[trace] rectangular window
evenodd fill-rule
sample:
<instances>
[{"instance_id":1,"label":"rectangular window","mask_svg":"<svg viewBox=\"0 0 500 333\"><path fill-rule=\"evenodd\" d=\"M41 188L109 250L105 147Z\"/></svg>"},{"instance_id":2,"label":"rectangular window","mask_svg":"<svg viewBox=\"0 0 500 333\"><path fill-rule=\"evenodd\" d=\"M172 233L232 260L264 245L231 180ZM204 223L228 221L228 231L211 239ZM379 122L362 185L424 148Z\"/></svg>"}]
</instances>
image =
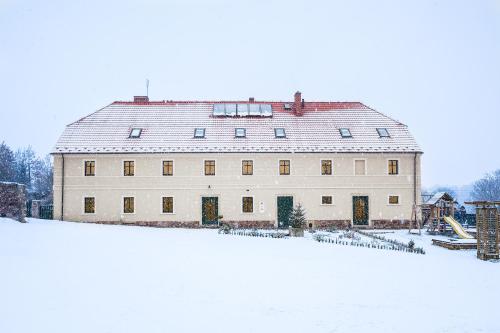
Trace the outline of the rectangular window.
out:
<instances>
[{"instance_id":1,"label":"rectangular window","mask_svg":"<svg viewBox=\"0 0 500 333\"><path fill-rule=\"evenodd\" d=\"M253 197L243 197L242 200L242 209L243 213L253 213Z\"/></svg>"},{"instance_id":2,"label":"rectangular window","mask_svg":"<svg viewBox=\"0 0 500 333\"><path fill-rule=\"evenodd\" d=\"M398 166L398 160L389 160L388 163L388 174L391 175L397 175L399 173Z\"/></svg>"},{"instance_id":3,"label":"rectangular window","mask_svg":"<svg viewBox=\"0 0 500 333\"><path fill-rule=\"evenodd\" d=\"M142 130L141 128L134 128L130 130L129 138L139 138L141 134Z\"/></svg>"},{"instance_id":4,"label":"rectangular window","mask_svg":"<svg viewBox=\"0 0 500 333\"><path fill-rule=\"evenodd\" d=\"M275 138L285 138L286 136L285 129L283 128L276 128L274 129L275 133Z\"/></svg>"},{"instance_id":5,"label":"rectangular window","mask_svg":"<svg viewBox=\"0 0 500 333\"><path fill-rule=\"evenodd\" d=\"M206 160L204 164L204 169L205 175L209 176L214 175L215 175L215 160Z\"/></svg>"},{"instance_id":6,"label":"rectangular window","mask_svg":"<svg viewBox=\"0 0 500 333\"><path fill-rule=\"evenodd\" d=\"M389 204L393 204L395 205L399 204L399 196L394 195L390 195L389 198Z\"/></svg>"},{"instance_id":7,"label":"rectangular window","mask_svg":"<svg viewBox=\"0 0 500 333\"><path fill-rule=\"evenodd\" d=\"M390 137L388 130L385 128L377 128L377 131L379 135L379 137Z\"/></svg>"},{"instance_id":8,"label":"rectangular window","mask_svg":"<svg viewBox=\"0 0 500 333\"><path fill-rule=\"evenodd\" d=\"M124 176L134 176L135 174L135 162L133 161L124 161Z\"/></svg>"},{"instance_id":9,"label":"rectangular window","mask_svg":"<svg viewBox=\"0 0 500 333\"><path fill-rule=\"evenodd\" d=\"M174 210L173 209L173 197L163 197L162 200L162 212L168 214L172 214Z\"/></svg>"},{"instance_id":10,"label":"rectangular window","mask_svg":"<svg viewBox=\"0 0 500 333\"><path fill-rule=\"evenodd\" d=\"M205 136L205 128L196 128L194 133L194 137L197 138L204 138Z\"/></svg>"},{"instance_id":11,"label":"rectangular window","mask_svg":"<svg viewBox=\"0 0 500 333\"><path fill-rule=\"evenodd\" d=\"M279 171L280 175L290 175L290 160L280 160L279 163Z\"/></svg>"},{"instance_id":12,"label":"rectangular window","mask_svg":"<svg viewBox=\"0 0 500 333\"><path fill-rule=\"evenodd\" d=\"M123 200L123 213L127 214L131 214L134 213L135 209L135 202L134 204L135 198L133 197L124 197Z\"/></svg>"},{"instance_id":13,"label":"rectangular window","mask_svg":"<svg viewBox=\"0 0 500 333\"><path fill-rule=\"evenodd\" d=\"M324 175L332 175L332 160L321 160L321 174Z\"/></svg>"},{"instance_id":14,"label":"rectangular window","mask_svg":"<svg viewBox=\"0 0 500 333\"><path fill-rule=\"evenodd\" d=\"M173 174L173 161L171 160L166 160L168 161L163 161L163 176L172 176Z\"/></svg>"},{"instance_id":15,"label":"rectangular window","mask_svg":"<svg viewBox=\"0 0 500 333\"><path fill-rule=\"evenodd\" d=\"M242 175L253 175L253 161L251 160L243 160L242 163Z\"/></svg>"},{"instance_id":16,"label":"rectangular window","mask_svg":"<svg viewBox=\"0 0 500 333\"><path fill-rule=\"evenodd\" d=\"M366 165L365 160L355 160L355 175L365 175L366 173Z\"/></svg>"},{"instance_id":17,"label":"rectangular window","mask_svg":"<svg viewBox=\"0 0 500 333\"><path fill-rule=\"evenodd\" d=\"M246 129L244 128L236 128L235 131L235 137L239 138L243 138L246 137Z\"/></svg>"},{"instance_id":18,"label":"rectangular window","mask_svg":"<svg viewBox=\"0 0 500 333\"><path fill-rule=\"evenodd\" d=\"M331 196L322 196L322 201L321 199L322 205L332 205L333 203L333 197Z\"/></svg>"},{"instance_id":19,"label":"rectangular window","mask_svg":"<svg viewBox=\"0 0 500 333\"><path fill-rule=\"evenodd\" d=\"M340 128L339 131L341 135L342 138L348 138L352 137L350 130L347 128Z\"/></svg>"},{"instance_id":20,"label":"rectangular window","mask_svg":"<svg viewBox=\"0 0 500 333\"><path fill-rule=\"evenodd\" d=\"M94 214L95 212L95 198L93 197L85 197L84 200L84 213L87 214Z\"/></svg>"},{"instance_id":21,"label":"rectangular window","mask_svg":"<svg viewBox=\"0 0 500 333\"><path fill-rule=\"evenodd\" d=\"M84 176L95 176L95 161L85 161L84 164L85 170L84 174L86 175Z\"/></svg>"}]
</instances>

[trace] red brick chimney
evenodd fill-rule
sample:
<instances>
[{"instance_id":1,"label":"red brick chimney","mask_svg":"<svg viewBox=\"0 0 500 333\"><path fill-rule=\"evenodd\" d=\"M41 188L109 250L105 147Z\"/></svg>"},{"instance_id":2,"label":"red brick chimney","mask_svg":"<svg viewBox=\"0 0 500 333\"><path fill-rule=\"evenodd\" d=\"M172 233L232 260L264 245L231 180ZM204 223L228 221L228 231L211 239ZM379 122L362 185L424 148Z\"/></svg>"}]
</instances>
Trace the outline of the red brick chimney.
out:
<instances>
[{"instance_id":1,"label":"red brick chimney","mask_svg":"<svg viewBox=\"0 0 500 333\"><path fill-rule=\"evenodd\" d=\"M149 100L148 96L134 96L134 102L137 103L148 103L149 101Z\"/></svg>"},{"instance_id":2,"label":"red brick chimney","mask_svg":"<svg viewBox=\"0 0 500 333\"><path fill-rule=\"evenodd\" d=\"M295 115L298 116L302 116L303 114L303 101L301 97L301 92L299 91L297 91L294 96L294 100L293 109Z\"/></svg>"}]
</instances>

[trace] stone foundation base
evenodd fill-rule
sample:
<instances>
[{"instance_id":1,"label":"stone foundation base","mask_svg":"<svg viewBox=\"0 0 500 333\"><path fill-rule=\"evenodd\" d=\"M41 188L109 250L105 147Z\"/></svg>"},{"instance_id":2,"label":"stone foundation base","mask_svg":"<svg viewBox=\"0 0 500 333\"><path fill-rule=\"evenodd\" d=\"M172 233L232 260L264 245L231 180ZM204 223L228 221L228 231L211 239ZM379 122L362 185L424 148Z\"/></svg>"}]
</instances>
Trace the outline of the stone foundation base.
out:
<instances>
[{"instance_id":1,"label":"stone foundation base","mask_svg":"<svg viewBox=\"0 0 500 333\"><path fill-rule=\"evenodd\" d=\"M372 228L375 229L407 229L409 228L410 220L372 220Z\"/></svg>"},{"instance_id":2,"label":"stone foundation base","mask_svg":"<svg viewBox=\"0 0 500 333\"><path fill-rule=\"evenodd\" d=\"M308 220L306 224L307 228L318 229L327 229L331 228L342 229L347 229L351 227L351 221L349 220Z\"/></svg>"},{"instance_id":3,"label":"stone foundation base","mask_svg":"<svg viewBox=\"0 0 500 333\"><path fill-rule=\"evenodd\" d=\"M188 221L184 222L176 221L139 221L135 222L121 221L98 221L96 222L89 222L92 223L102 224L115 225L120 225L143 226L152 227L165 228L201 228L199 221Z\"/></svg>"},{"instance_id":4,"label":"stone foundation base","mask_svg":"<svg viewBox=\"0 0 500 333\"><path fill-rule=\"evenodd\" d=\"M260 229L274 229L275 225L274 221L223 221L224 224L227 224L236 229L251 229L255 228Z\"/></svg>"}]
</instances>

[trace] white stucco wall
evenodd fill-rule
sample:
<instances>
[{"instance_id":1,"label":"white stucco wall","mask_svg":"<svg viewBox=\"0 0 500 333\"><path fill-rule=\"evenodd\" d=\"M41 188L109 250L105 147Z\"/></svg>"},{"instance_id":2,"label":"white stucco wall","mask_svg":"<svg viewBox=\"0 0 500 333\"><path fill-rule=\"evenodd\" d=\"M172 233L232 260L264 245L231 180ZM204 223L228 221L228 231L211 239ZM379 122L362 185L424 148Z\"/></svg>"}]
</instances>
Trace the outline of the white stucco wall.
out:
<instances>
[{"instance_id":1,"label":"white stucco wall","mask_svg":"<svg viewBox=\"0 0 500 333\"><path fill-rule=\"evenodd\" d=\"M352 153L332 154L311 153L283 154L250 153L200 154L179 153L173 154L65 154L64 159L64 216L61 217L62 155L54 155L54 218L75 221L201 221L201 196L219 196L219 213L227 220L255 221L276 220L276 196L281 195L293 195L295 204L299 202L304 206L308 220L352 220L352 195L369 195L369 210L370 220L385 219L410 219L414 197L414 154L356 154ZM161 214L161 196L174 196L174 214ZM122 214L123 196L135 196L135 214ZM83 201L85 196L96 197L96 214L83 214ZM250 176L241 176L241 163L242 159L253 159L255 172ZM242 213L241 196L254 196L254 213ZM205 176L203 170L204 159L216 159L216 176ZM135 160L135 177L122 176L124 160ZM291 159L291 176L279 175L279 159ZM321 159L333 159L333 176L321 175ZM354 159L366 159L366 175L354 176ZM84 177L84 160L96 160L96 176ZM174 176L162 176L162 160L174 160ZM388 175L388 159L399 159L399 175ZM417 158L417 201L420 202L420 154ZM333 195L333 206L321 205L321 195ZM399 195L400 205L388 205L388 195Z\"/></svg>"}]
</instances>

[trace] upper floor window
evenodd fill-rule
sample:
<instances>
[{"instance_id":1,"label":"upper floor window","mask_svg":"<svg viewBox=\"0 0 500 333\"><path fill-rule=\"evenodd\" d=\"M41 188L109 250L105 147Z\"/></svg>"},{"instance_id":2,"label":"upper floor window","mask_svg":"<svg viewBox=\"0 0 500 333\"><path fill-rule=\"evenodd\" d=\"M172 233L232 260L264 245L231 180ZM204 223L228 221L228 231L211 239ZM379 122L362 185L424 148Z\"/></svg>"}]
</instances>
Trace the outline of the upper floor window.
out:
<instances>
[{"instance_id":1,"label":"upper floor window","mask_svg":"<svg viewBox=\"0 0 500 333\"><path fill-rule=\"evenodd\" d=\"M163 166L162 168L163 172L163 176L172 176L173 174L173 161L171 160L165 160L167 161L163 161Z\"/></svg>"},{"instance_id":2,"label":"upper floor window","mask_svg":"<svg viewBox=\"0 0 500 333\"><path fill-rule=\"evenodd\" d=\"M84 213L87 214L94 214L95 212L95 198L93 197L85 197L84 200Z\"/></svg>"},{"instance_id":3,"label":"upper floor window","mask_svg":"<svg viewBox=\"0 0 500 333\"><path fill-rule=\"evenodd\" d=\"M285 138L286 136L285 129L283 128L276 128L274 129L275 133L275 138Z\"/></svg>"},{"instance_id":4,"label":"upper floor window","mask_svg":"<svg viewBox=\"0 0 500 333\"><path fill-rule=\"evenodd\" d=\"M253 161L251 160L243 160L242 163L242 175L253 175Z\"/></svg>"},{"instance_id":5,"label":"upper floor window","mask_svg":"<svg viewBox=\"0 0 500 333\"><path fill-rule=\"evenodd\" d=\"M142 128L132 128L129 135L129 138L139 138L142 132Z\"/></svg>"},{"instance_id":6,"label":"upper floor window","mask_svg":"<svg viewBox=\"0 0 500 333\"><path fill-rule=\"evenodd\" d=\"M196 128L194 133L194 137L197 138L204 138L205 136L205 128Z\"/></svg>"},{"instance_id":7,"label":"upper floor window","mask_svg":"<svg viewBox=\"0 0 500 333\"><path fill-rule=\"evenodd\" d=\"M350 130L347 128L340 128L339 131L341 135L342 138L348 138L352 137Z\"/></svg>"},{"instance_id":8,"label":"upper floor window","mask_svg":"<svg viewBox=\"0 0 500 333\"><path fill-rule=\"evenodd\" d=\"M123 213L128 214L133 214L135 211L135 198L133 197L124 197L123 200Z\"/></svg>"},{"instance_id":9,"label":"upper floor window","mask_svg":"<svg viewBox=\"0 0 500 333\"><path fill-rule=\"evenodd\" d=\"M290 160L280 160L279 163L279 174L282 175L290 175Z\"/></svg>"},{"instance_id":10,"label":"upper floor window","mask_svg":"<svg viewBox=\"0 0 500 333\"><path fill-rule=\"evenodd\" d=\"M205 160L204 165L204 171L205 175L215 175L215 160Z\"/></svg>"},{"instance_id":11,"label":"upper floor window","mask_svg":"<svg viewBox=\"0 0 500 333\"><path fill-rule=\"evenodd\" d=\"M355 175L365 175L366 173L366 161L364 160L355 160L354 171L355 171Z\"/></svg>"},{"instance_id":12,"label":"upper floor window","mask_svg":"<svg viewBox=\"0 0 500 333\"><path fill-rule=\"evenodd\" d=\"M242 197L242 212L245 213L253 213L253 197Z\"/></svg>"},{"instance_id":13,"label":"upper floor window","mask_svg":"<svg viewBox=\"0 0 500 333\"><path fill-rule=\"evenodd\" d=\"M162 197L162 212L166 214L173 214L174 210L174 206L173 197Z\"/></svg>"},{"instance_id":14,"label":"upper floor window","mask_svg":"<svg viewBox=\"0 0 500 333\"><path fill-rule=\"evenodd\" d=\"M330 195L326 195L321 197L321 201L322 205L332 205L333 203L333 197Z\"/></svg>"},{"instance_id":15,"label":"upper floor window","mask_svg":"<svg viewBox=\"0 0 500 333\"><path fill-rule=\"evenodd\" d=\"M395 195L390 195L388 200L389 204L395 205L399 204L399 196Z\"/></svg>"},{"instance_id":16,"label":"upper floor window","mask_svg":"<svg viewBox=\"0 0 500 333\"><path fill-rule=\"evenodd\" d=\"M332 175L332 160L321 160L321 174L324 175Z\"/></svg>"},{"instance_id":17,"label":"upper floor window","mask_svg":"<svg viewBox=\"0 0 500 333\"><path fill-rule=\"evenodd\" d=\"M124 161L123 164L123 175L126 176L134 176L135 174L135 162L133 161Z\"/></svg>"},{"instance_id":18,"label":"upper floor window","mask_svg":"<svg viewBox=\"0 0 500 333\"><path fill-rule=\"evenodd\" d=\"M388 130L385 128L378 128L376 129L379 135L379 137L390 137Z\"/></svg>"},{"instance_id":19,"label":"upper floor window","mask_svg":"<svg viewBox=\"0 0 500 333\"><path fill-rule=\"evenodd\" d=\"M95 176L95 161L85 161L84 164L84 175L87 176Z\"/></svg>"},{"instance_id":20,"label":"upper floor window","mask_svg":"<svg viewBox=\"0 0 500 333\"><path fill-rule=\"evenodd\" d=\"M398 164L398 160L389 160L388 163L388 174L391 175L397 175L399 172Z\"/></svg>"},{"instance_id":21,"label":"upper floor window","mask_svg":"<svg viewBox=\"0 0 500 333\"><path fill-rule=\"evenodd\" d=\"M235 131L235 137L239 138L243 138L246 137L246 129L244 128L236 128Z\"/></svg>"}]
</instances>

